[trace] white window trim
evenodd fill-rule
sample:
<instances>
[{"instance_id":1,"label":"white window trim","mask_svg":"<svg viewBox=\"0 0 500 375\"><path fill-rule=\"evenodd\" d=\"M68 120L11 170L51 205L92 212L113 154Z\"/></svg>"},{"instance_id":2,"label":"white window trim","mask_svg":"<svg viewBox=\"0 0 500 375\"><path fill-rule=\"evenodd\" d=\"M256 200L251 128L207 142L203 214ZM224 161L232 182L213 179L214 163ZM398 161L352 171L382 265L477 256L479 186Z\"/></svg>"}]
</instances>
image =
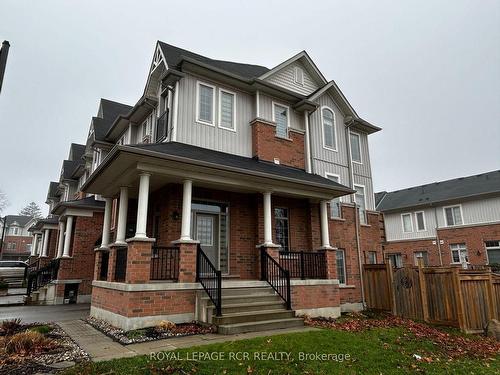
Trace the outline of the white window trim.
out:
<instances>
[{"instance_id":1,"label":"white window trim","mask_svg":"<svg viewBox=\"0 0 500 375\"><path fill-rule=\"evenodd\" d=\"M486 255L487 261L488 266L490 263L489 259L488 250L500 250L500 244L499 242L499 246L491 247L487 247L485 242L483 242Z\"/></svg>"},{"instance_id":2,"label":"white window trim","mask_svg":"<svg viewBox=\"0 0 500 375\"><path fill-rule=\"evenodd\" d=\"M410 233L414 232L413 217L412 213L411 212L401 213L401 221L403 233ZM410 218L411 229L410 231L406 231L404 225L404 216L409 216Z\"/></svg>"},{"instance_id":3,"label":"white window trim","mask_svg":"<svg viewBox=\"0 0 500 375\"><path fill-rule=\"evenodd\" d=\"M353 160L352 155L352 146L351 141L349 138L349 142L351 154L351 160L353 163L360 164L360 165L363 164L362 146L361 143L361 134L356 132L350 131L349 134L352 135L350 134L357 136L359 140L359 149L360 161L357 161Z\"/></svg>"},{"instance_id":4,"label":"white window trim","mask_svg":"<svg viewBox=\"0 0 500 375\"><path fill-rule=\"evenodd\" d=\"M328 180L329 177L335 177L339 180L336 182L340 183L340 175L334 173L326 172L325 171L325 176ZM334 216L331 215L331 208L329 211L329 217L332 219L337 219L342 218L342 211L340 206L340 214L338 217ZM339 197L338 197L340 205L342 204L341 198ZM336 199L338 198L333 198ZM331 203L331 200L330 201Z\"/></svg>"},{"instance_id":5,"label":"white window trim","mask_svg":"<svg viewBox=\"0 0 500 375\"><path fill-rule=\"evenodd\" d=\"M366 225L367 223L367 219L368 219L366 214L367 210L367 202L366 191L366 187L365 185L357 184L353 184L354 188L359 187L363 188L363 195L364 205L365 219L365 223L361 223L362 225ZM354 202L356 205L357 207L356 196L356 191L354 194Z\"/></svg>"},{"instance_id":6,"label":"white window trim","mask_svg":"<svg viewBox=\"0 0 500 375\"><path fill-rule=\"evenodd\" d=\"M457 226L464 225L463 214L462 209L462 205L460 204L456 204L454 205L444 206L443 209L443 216L444 222L443 222L445 227L453 227ZM446 209L448 208L452 208L454 207L459 207L460 210L461 224L458 224L448 225L446 215Z\"/></svg>"},{"instance_id":7,"label":"white window trim","mask_svg":"<svg viewBox=\"0 0 500 375\"><path fill-rule=\"evenodd\" d=\"M417 232L423 232L427 230L426 223L425 215L425 211L417 211L414 213L415 217L415 228ZM421 213L422 215L424 228L423 229L419 229L418 227L418 223L417 214L418 214Z\"/></svg>"},{"instance_id":8,"label":"white window trim","mask_svg":"<svg viewBox=\"0 0 500 375\"><path fill-rule=\"evenodd\" d=\"M304 69L303 69L300 67L295 66L294 69L294 83L295 83L301 86L304 86ZM302 79L301 81L297 80L299 70L303 71L302 72Z\"/></svg>"},{"instance_id":9,"label":"white window trim","mask_svg":"<svg viewBox=\"0 0 500 375\"><path fill-rule=\"evenodd\" d=\"M197 81L196 84L196 122L205 125L214 126L215 128L215 121L216 105L215 101L216 97L216 93L217 91L215 86L201 81ZM199 118L199 111L200 87L201 85L212 88L213 89L212 110L212 122L208 122Z\"/></svg>"},{"instance_id":10,"label":"white window trim","mask_svg":"<svg viewBox=\"0 0 500 375\"><path fill-rule=\"evenodd\" d=\"M321 127L322 135L322 140L323 148L332 151L338 152L337 133L336 122L336 118L335 111L331 108L327 106L322 106L321 109L321 115L320 113L321 118L321 122L322 128ZM327 147L325 143L324 124L323 109L329 110L333 115L333 121L334 141L334 148L328 146Z\"/></svg>"},{"instance_id":11,"label":"white window trim","mask_svg":"<svg viewBox=\"0 0 500 375\"><path fill-rule=\"evenodd\" d=\"M276 123L275 110L275 106L280 106L286 108L287 112L287 132L286 137L287 139L289 135L290 123L290 110L289 106L282 104L278 102L272 101L272 114L273 122ZM283 138L276 134L275 134L278 138Z\"/></svg>"},{"instance_id":12,"label":"white window trim","mask_svg":"<svg viewBox=\"0 0 500 375\"><path fill-rule=\"evenodd\" d=\"M235 92L228 90L220 88L219 87L218 94L218 128L229 131L236 132L236 99L237 97ZM222 126L221 123L221 111L222 101L221 99L222 93L233 95L233 128L227 128Z\"/></svg>"},{"instance_id":13,"label":"white window trim","mask_svg":"<svg viewBox=\"0 0 500 375\"><path fill-rule=\"evenodd\" d=\"M344 283L340 283L340 279L338 284L344 286L347 285L347 278L346 261L346 253L345 249L337 249L337 251L342 252L343 252L343 262L344 280L345 278Z\"/></svg>"},{"instance_id":14,"label":"white window trim","mask_svg":"<svg viewBox=\"0 0 500 375\"><path fill-rule=\"evenodd\" d=\"M449 245L451 260L450 264L462 264L462 262L454 262L453 259L453 251L458 251L459 259L460 261L460 251L464 249L467 257L469 256L468 252L468 248L466 243L454 243ZM461 249L454 249L453 250L452 245L461 245L463 244L465 249L459 248ZM469 263L468 261L465 263Z\"/></svg>"}]
</instances>

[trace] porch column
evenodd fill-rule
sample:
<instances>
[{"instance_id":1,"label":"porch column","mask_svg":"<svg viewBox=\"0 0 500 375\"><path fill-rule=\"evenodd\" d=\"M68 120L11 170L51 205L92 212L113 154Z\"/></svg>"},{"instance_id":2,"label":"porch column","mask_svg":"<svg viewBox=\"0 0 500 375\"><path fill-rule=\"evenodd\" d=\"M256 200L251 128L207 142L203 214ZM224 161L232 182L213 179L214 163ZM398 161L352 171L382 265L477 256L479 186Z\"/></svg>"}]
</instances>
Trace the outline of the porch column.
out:
<instances>
[{"instance_id":1,"label":"porch column","mask_svg":"<svg viewBox=\"0 0 500 375\"><path fill-rule=\"evenodd\" d=\"M73 222L73 216L68 216L67 219L66 226L66 230L64 243L64 247L63 258L70 257L70 251L71 237Z\"/></svg>"},{"instance_id":2,"label":"porch column","mask_svg":"<svg viewBox=\"0 0 500 375\"><path fill-rule=\"evenodd\" d=\"M272 237L272 221L271 198L271 192L264 192L263 195L264 222L264 246L273 244Z\"/></svg>"},{"instance_id":3,"label":"porch column","mask_svg":"<svg viewBox=\"0 0 500 375\"><path fill-rule=\"evenodd\" d=\"M64 243L64 239L65 223L61 221L59 223L59 234L58 243L57 258L58 258L62 257L63 253Z\"/></svg>"},{"instance_id":4,"label":"porch column","mask_svg":"<svg viewBox=\"0 0 500 375\"><path fill-rule=\"evenodd\" d=\"M35 234L33 236L31 252L31 256L33 256L37 255L37 248L38 236L39 235Z\"/></svg>"},{"instance_id":5,"label":"porch column","mask_svg":"<svg viewBox=\"0 0 500 375\"><path fill-rule=\"evenodd\" d=\"M138 201L137 218L135 238L147 238L146 231L147 223L148 203L149 191L150 173L141 173L140 176L139 192Z\"/></svg>"},{"instance_id":6,"label":"porch column","mask_svg":"<svg viewBox=\"0 0 500 375\"><path fill-rule=\"evenodd\" d=\"M38 233L37 250L37 255L41 256L42 250L41 252L43 240L43 233L39 234Z\"/></svg>"},{"instance_id":7,"label":"porch column","mask_svg":"<svg viewBox=\"0 0 500 375\"><path fill-rule=\"evenodd\" d=\"M126 232L127 214L128 210L128 187L125 186L120 188L119 208L118 217L117 229L116 240L116 244L124 245L126 244L125 240Z\"/></svg>"},{"instance_id":8,"label":"porch column","mask_svg":"<svg viewBox=\"0 0 500 375\"><path fill-rule=\"evenodd\" d=\"M108 249L109 244L110 232L111 211L112 209L112 199L110 198L105 198L105 207L103 225L102 239L100 249Z\"/></svg>"},{"instance_id":9,"label":"porch column","mask_svg":"<svg viewBox=\"0 0 500 375\"><path fill-rule=\"evenodd\" d=\"M48 241L49 233L49 229L45 229L43 235L43 240L42 257L47 257L48 247Z\"/></svg>"},{"instance_id":10,"label":"porch column","mask_svg":"<svg viewBox=\"0 0 500 375\"><path fill-rule=\"evenodd\" d=\"M329 238L328 217L328 201L321 201L320 204L321 229L321 238L322 248L325 249L331 249Z\"/></svg>"},{"instance_id":11,"label":"porch column","mask_svg":"<svg viewBox=\"0 0 500 375\"><path fill-rule=\"evenodd\" d=\"M187 240L187 241L191 240L190 232L191 228L191 213L192 191L192 180L184 180L183 191L182 215L181 230L181 236L180 240L183 241Z\"/></svg>"}]
</instances>

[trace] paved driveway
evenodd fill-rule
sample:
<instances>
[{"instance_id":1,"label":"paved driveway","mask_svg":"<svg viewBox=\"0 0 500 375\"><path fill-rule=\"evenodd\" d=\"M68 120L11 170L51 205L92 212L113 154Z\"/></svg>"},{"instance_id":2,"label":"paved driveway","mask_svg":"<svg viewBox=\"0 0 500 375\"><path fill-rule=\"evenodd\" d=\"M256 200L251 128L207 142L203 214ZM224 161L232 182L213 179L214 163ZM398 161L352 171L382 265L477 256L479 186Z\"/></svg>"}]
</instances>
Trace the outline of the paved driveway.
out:
<instances>
[{"instance_id":1,"label":"paved driveway","mask_svg":"<svg viewBox=\"0 0 500 375\"><path fill-rule=\"evenodd\" d=\"M6 319L21 318L23 322L58 322L82 319L89 315L90 304L73 304L71 305L61 305L39 306L22 306L0 307L0 321Z\"/></svg>"}]
</instances>

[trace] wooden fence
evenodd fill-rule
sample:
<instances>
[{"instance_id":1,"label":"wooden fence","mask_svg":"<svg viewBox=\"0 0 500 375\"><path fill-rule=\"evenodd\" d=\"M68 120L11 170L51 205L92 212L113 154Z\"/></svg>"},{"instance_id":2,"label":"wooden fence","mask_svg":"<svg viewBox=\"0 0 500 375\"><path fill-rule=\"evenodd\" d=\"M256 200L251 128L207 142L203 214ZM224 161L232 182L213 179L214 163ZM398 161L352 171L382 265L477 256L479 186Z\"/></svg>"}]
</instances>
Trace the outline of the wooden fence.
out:
<instances>
[{"instance_id":1,"label":"wooden fence","mask_svg":"<svg viewBox=\"0 0 500 375\"><path fill-rule=\"evenodd\" d=\"M464 270L457 267L423 267L420 263L419 267L407 267L395 269L389 264L379 264L375 265L364 265L364 285L367 308L390 311L395 315L436 324L440 324L458 327L465 332L472 333L482 332L491 318L500 319L500 275L493 274L490 270Z\"/></svg>"}]
</instances>

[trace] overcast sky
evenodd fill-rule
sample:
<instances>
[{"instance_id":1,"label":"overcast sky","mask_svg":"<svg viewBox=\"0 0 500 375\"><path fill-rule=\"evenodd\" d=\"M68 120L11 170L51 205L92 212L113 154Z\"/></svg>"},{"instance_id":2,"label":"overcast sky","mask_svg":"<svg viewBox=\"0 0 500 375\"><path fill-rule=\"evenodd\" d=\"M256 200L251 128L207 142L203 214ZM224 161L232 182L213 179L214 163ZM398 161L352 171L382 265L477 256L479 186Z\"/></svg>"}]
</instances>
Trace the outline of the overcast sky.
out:
<instances>
[{"instance_id":1,"label":"overcast sky","mask_svg":"<svg viewBox=\"0 0 500 375\"><path fill-rule=\"evenodd\" d=\"M70 142L84 143L91 117L96 114L99 98L103 97L133 105L142 93L155 45L158 39L213 58L260 64L271 68L305 48L327 79L334 79L360 116L384 129L369 138L375 190L392 190L429 182L500 169L500 1L332 1L143 1L40 1L0 0L0 39L9 39L11 46L0 102L0 189L7 194L10 205L4 213L15 214L28 202L34 200L47 212L45 201L49 181L58 179L62 161L67 157Z\"/></svg>"}]
</instances>

